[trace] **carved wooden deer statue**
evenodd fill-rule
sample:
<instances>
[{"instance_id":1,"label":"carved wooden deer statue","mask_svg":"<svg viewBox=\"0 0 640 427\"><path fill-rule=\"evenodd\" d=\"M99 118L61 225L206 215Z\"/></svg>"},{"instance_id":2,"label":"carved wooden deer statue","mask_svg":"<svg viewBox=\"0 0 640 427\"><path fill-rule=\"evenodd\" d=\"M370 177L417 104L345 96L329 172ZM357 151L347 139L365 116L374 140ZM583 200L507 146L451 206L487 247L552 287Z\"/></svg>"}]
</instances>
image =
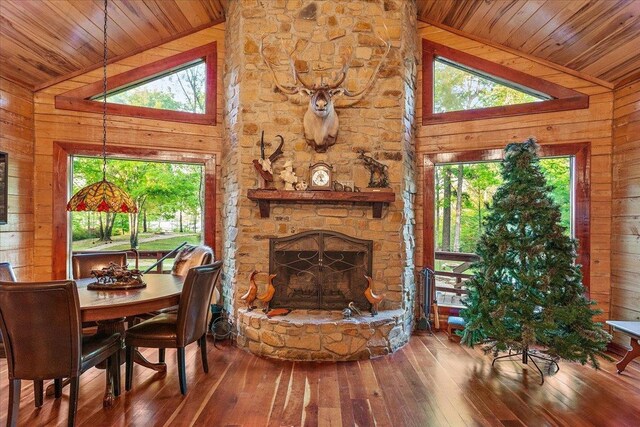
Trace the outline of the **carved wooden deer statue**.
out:
<instances>
[{"instance_id":1,"label":"carved wooden deer statue","mask_svg":"<svg viewBox=\"0 0 640 427\"><path fill-rule=\"evenodd\" d=\"M366 85L360 90L352 92L345 87L341 86L345 80L350 67L350 60L346 58L336 82L330 83L310 84L303 81L296 70L293 55L295 48L288 55L291 71L294 81L294 85L284 85L279 82L272 64L264 55L264 37L261 43L260 52L263 60L271 71L276 87L283 93L287 95L303 94L309 96L309 105L304 117L303 123L306 142L313 147L316 152L323 153L331 146L335 144L337 138L339 121L333 102L335 96L342 95L352 98L356 98L367 92L372 85L379 70L390 50L390 42L378 36L385 46L385 51Z\"/></svg>"}]
</instances>

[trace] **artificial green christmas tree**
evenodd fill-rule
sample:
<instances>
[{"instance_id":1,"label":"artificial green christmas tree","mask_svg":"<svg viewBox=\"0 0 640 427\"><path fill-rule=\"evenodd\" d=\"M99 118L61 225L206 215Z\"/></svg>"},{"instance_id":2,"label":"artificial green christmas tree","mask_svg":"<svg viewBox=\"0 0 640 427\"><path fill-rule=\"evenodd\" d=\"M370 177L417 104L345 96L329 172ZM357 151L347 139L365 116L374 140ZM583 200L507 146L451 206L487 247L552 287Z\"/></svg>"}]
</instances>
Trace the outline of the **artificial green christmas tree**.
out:
<instances>
[{"instance_id":1,"label":"artificial green christmas tree","mask_svg":"<svg viewBox=\"0 0 640 427\"><path fill-rule=\"evenodd\" d=\"M469 294L461 314L467 323L461 342L471 346L478 343L489 343L485 349L497 355L499 351L509 351L510 355L521 355L524 364L531 360L542 374L532 357L546 359L531 349L540 347L553 360L560 358L585 363L589 361L598 368L597 356L602 354L610 337L592 317L600 312L592 308L594 303L585 298L580 266L575 264L577 242L564 234L565 229L560 224L561 216L560 209L550 197L551 191L540 169L536 142L531 139L523 143L512 143L507 146L502 167L503 183L494 195L493 203L476 250L481 259L475 266L476 273L467 283Z\"/></svg>"}]
</instances>

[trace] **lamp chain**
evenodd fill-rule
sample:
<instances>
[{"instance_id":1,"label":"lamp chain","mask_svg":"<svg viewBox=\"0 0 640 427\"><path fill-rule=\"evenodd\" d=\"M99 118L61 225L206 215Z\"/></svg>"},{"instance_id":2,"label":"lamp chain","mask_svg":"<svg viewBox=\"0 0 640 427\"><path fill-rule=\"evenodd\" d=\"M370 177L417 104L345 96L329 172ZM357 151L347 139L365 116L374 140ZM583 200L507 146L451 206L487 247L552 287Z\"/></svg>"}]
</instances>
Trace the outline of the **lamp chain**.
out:
<instances>
[{"instance_id":1,"label":"lamp chain","mask_svg":"<svg viewBox=\"0 0 640 427\"><path fill-rule=\"evenodd\" d=\"M104 0L104 26L103 33L104 37L103 50L103 116L102 120L103 124L102 152L103 158L103 181L106 181L106 144L107 134L106 130L107 126L106 122L107 108L107 20L108 16L107 11L107 0Z\"/></svg>"}]
</instances>

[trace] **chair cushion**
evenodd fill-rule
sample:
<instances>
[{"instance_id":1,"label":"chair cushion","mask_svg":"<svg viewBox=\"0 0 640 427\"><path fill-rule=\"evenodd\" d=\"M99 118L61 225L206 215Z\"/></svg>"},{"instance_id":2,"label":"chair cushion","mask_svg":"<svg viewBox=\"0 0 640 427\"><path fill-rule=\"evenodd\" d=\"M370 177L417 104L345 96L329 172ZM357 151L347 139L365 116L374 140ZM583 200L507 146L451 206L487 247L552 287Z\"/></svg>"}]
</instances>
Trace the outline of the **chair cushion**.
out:
<instances>
[{"instance_id":1,"label":"chair cushion","mask_svg":"<svg viewBox=\"0 0 640 427\"><path fill-rule=\"evenodd\" d=\"M458 326L462 328L464 328L466 324L463 318L462 317L454 316L449 316L448 319L448 324L452 326Z\"/></svg>"},{"instance_id":2,"label":"chair cushion","mask_svg":"<svg viewBox=\"0 0 640 427\"><path fill-rule=\"evenodd\" d=\"M126 331L125 342L127 346L140 347L165 348L177 348L177 313L163 313L144 321L132 327Z\"/></svg>"},{"instance_id":3,"label":"chair cushion","mask_svg":"<svg viewBox=\"0 0 640 427\"><path fill-rule=\"evenodd\" d=\"M81 370L83 372L87 369L92 367L111 356L116 351L118 351L122 348L121 333L115 333L108 336L96 334L97 335L83 336L82 339L82 347Z\"/></svg>"}]
</instances>

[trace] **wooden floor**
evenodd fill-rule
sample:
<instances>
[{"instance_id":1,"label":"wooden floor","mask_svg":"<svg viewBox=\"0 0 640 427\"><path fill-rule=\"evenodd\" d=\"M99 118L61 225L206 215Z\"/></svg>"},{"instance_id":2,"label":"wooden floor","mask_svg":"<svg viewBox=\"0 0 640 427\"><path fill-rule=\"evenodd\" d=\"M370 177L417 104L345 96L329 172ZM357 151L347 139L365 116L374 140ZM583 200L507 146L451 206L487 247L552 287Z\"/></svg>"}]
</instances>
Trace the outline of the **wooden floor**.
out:
<instances>
[{"instance_id":1,"label":"wooden floor","mask_svg":"<svg viewBox=\"0 0 640 427\"><path fill-rule=\"evenodd\" d=\"M210 374L203 374L196 344L187 348L187 373L189 392L183 399L179 391L174 351L167 351L168 372L165 376L138 366L132 391L123 393L111 409L103 409L101 404L105 372L93 369L82 375L78 415L79 426L175 426L188 425L211 426L447 426L469 425L542 426L550 425L577 426L640 426L640 370L637 364L631 364L623 375L617 375L612 362L603 362L601 371L562 361L560 372L547 377L544 385L539 385L539 375L532 370L523 370L518 363L502 362L492 370L490 357L447 340L445 335L415 335L408 345L393 355L368 361L341 363L291 363L258 358L227 344L209 347ZM68 389L61 399L45 398L44 406L38 410L34 409L31 383L23 382L19 424L26 426L49 425L66 425ZM0 360L0 426L6 423L8 393L6 360ZM155 359L156 351L148 351L144 354Z\"/></svg>"}]
</instances>

